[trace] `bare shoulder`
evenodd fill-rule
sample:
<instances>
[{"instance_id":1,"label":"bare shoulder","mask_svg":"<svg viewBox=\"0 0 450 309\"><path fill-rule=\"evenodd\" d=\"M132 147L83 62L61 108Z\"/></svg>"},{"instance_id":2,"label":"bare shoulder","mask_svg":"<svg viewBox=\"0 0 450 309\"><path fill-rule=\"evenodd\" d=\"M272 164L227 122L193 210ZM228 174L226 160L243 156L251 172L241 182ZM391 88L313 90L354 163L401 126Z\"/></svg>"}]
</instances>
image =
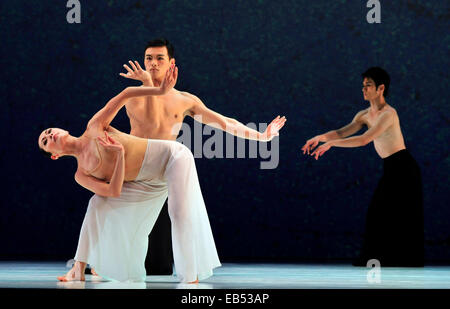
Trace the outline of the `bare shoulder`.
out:
<instances>
[{"instance_id":1,"label":"bare shoulder","mask_svg":"<svg viewBox=\"0 0 450 309\"><path fill-rule=\"evenodd\" d=\"M389 105L386 105L385 110L386 108L385 112L390 113L397 115L397 112L395 108Z\"/></svg>"},{"instance_id":2,"label":"bare shoulder","mask_svg":"<svg viewBox=\"0 0 450 309\"><path fill-rule=\"evenodd\" d=\"M380 116L382 116L390 118L398 118L396 110L391 106L387 105L386 105L383 110L380 114Z\"/></svg>"},{"instance_id":3,"label":"bare shoulder","mask_svg":"<svg viewBox=\"0 0 450 309\"><path fill-rule=\"evenodd\" d=\"M186 110L184 113L185 116L188 115L192 117L197 113L199 108L204 105L202 101L196 96L192 94L187 92L179 91L180 95L184 97L185 98L186 106Z\"/></svg>"},{"instance_id":4,"label":"bare shoulder","mask_svg":"<svg viewBox=\"0 0 450 309\"><path fill-rule=\"evenodd\" d=\"M184 97L189 100L192 100L196 102L201 101L198 97L188 92L182 91L178 91L178 93L182 95Z\"/></svg>"},{"instance_id":5,"label":"bare shoulder","mask_svg":"<svg viewBox=\"0 0 450 309\"><path fill-rule=\"evenodd\" d=\"M368 113L370 108L369 107L367 108L362 110L357 113L356 115L362 116Z\"/></svg>"},{"instance_id":6,"label":"bare shoulder","mask_svg":"<svg viewBox=\"0 0 450 309\"><path fill-rule=\"evenodd\" d=\"M369 108L366 108L366 109L359 111L354 117L353 121L356 122L361 122L365 123L365 116L368 114Z\"/></svg>"},{"instance_id":7,"label":"bare shoulder","mask_svg":"<svg viewBox=\"0 0 450 309\"><path fill-rule=\"evenodd\" d=\"M88 123L85 130L81 136L79 137L83 136L92 138L97 136L98 132L104 130L104 128L101 122L95 117L93 117Z\"/></svg>"}]
</instances>

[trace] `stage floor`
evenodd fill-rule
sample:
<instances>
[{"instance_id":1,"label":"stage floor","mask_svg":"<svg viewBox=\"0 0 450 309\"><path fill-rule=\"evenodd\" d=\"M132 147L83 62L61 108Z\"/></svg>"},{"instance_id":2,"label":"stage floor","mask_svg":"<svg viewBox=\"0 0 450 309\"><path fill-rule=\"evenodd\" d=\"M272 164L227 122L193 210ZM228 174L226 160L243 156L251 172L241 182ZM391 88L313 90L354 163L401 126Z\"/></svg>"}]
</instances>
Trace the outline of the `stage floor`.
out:
<instances>
[{"instance_id":1,"label":"stage floor","mask_svg":"<svg viewBox=\"0 0 450 309\"><path fill-rule=\"evenodd\" d=\"M175 276L147 276L146 282L138 283L129 283L106 281L91 275L86 275L86 282L75 282L63 283L56 280L57 276L65 274L68 270L64 262L0 262L0 288L53 289L207 289L450 289L450 266L427 266L423 268L381 268L378 277L374 275L373 269L353 266L348 264L268 264L224 263L222 267L216 269L213 276L197 285L179 283Z\"/></svg>"}]
</instances>

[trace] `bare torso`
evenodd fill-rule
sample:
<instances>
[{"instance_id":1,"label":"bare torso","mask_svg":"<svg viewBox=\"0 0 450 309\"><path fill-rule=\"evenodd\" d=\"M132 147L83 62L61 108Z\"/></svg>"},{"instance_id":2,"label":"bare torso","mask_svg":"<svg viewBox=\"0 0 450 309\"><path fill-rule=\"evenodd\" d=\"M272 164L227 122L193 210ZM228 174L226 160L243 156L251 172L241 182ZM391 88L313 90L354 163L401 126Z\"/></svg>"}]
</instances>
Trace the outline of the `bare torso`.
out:
<instances>
[{"instance_id":1,"label":"bare torso","mask_svg":"<svg viewBox=\"0 0 450 309\"><path fill-rule=\"evenodd\" d=\"M117 155L116 153L106 150L101 144L96 141L96 137L105 137L104 132L100 129L88 128L83 135L89 138L89 144L84 153L78 160L79 167L87 174L95 177L101 180L109 181L112 177L116 161ZM125 172L124 181L133 181L138 175L144 158L148 143L147 139L136 137L122 132L110 126L106 130L111 137L123 145L124 149L125 167Z\"/></svg>"},{"instance_id":2,"label":"bare torso","mask_svg":"<svg viewBox=\"0 0 450 309\"><path fill-rule=\"evenodd\" d=\"M189 114L189 110L192 105L192 99L189 98L186 93L174 90L165 95L154 97L138 97L130 99L126 105L127 114L130 120L131 129L130 134L136 136L145 138L169 140L176 140L180 130L184 117Z\"/></svg>"},{"instance_id":3,"label":"bare torso","mask_svg":"<svg viewBox=\"0 0 450 309\"><path fill-rule=\"evenodd\" d=\"M378 118L381 114L387 110L391 111L394 115L394 119L392 124L379 136L373 141L376 151L381 158L385 158L401 150L406 148L400 126L399 118L395 109L388 105L387 105L378 111L374 111L369 108L366 111L362 116L362 119L369 129L375 124Z\"/></svg>"}]
</instances>

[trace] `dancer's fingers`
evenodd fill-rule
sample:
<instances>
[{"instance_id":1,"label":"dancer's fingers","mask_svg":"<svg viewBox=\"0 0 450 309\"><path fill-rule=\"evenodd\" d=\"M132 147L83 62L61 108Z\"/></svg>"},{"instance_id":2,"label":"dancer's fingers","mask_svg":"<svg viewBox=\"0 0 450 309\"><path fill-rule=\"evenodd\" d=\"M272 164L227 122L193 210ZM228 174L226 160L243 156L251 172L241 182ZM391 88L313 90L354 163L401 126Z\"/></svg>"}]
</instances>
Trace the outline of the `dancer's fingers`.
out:
<instances>
[{"instance_id":1,"label":"dancer's fingers","mask_svg":"<svg viewBox=\"0 0 450 309\"><path fill-rule=\"evenodd\" d=\"M111 143L112 144L116 145L120 144L120 143L116 141L116 140L109 136L108 135L108 139Z\"/></svg>"},{"instance_id":2,"label":"dancer's fingers","mask_svg":"<svg viewBox=\"0 0 450 309\"><path fill-rule=\"evenodd\" d=\"M135 73L125 64L123 65L126 70L131 74Z\"/></svg>"},{"instance_id":3,"label":"dancer's fingers","mask_svg":"<svg viewBox=\"0 0 450 309\"><path fill-rule=\"evenodd\" d=\"M319 155L319 151L315 151L315 155L316 161L318 159Z\"/></svg>"},{"instance_id":4,"label":"dancer's fingers","mask_svg":"<svg viewBox=\"0 0 450 309\"><path fill-rule=\"evenodd\" d=\"M136 67L139 69L137 70L143 71L143 70L139 63L137 62L139 61L135 61Z\"/></svg>"},{"instance_id":5,"label":"dancer's fingers","mask_svg":"<svg viewBox=\"0 0 450 309\"><path fill-rule=\"evenodd\" d=\"M304 147L308 155L310 154L310 147L308 142L307 142Z\"/></svg>"},{"instance_id":6,"label":"dancer's fingers","mask_svg":"<svg viewBox=\"0 0 450 309\"><path fill-rule=\"evenodd\" d=\"M107 146L107 142L106 144L101 137L97 137L99 143L103 146Z\"/></svg>"},{"instance_id":7,"label":"dancer's fingers","mask_svg":"<svg viewBox=\"0 0 450 309\"><path fill-rule=\"evenodd\" d=\"M173 67L170 67L168 77L168 83L171 84L174 79L174 71L175 71Z\"/></svg>"},{"instance_id":8,"label":"dancer's fingers","mask_svg":"<svg viewBox=\"0 0 450 309\"><path fill-rule=\"evenodd\" d=\"M103 131L105 132L106 140L112 144L115 145L120 144L117 141L110 136L109 135L107 132L108 131Z\"/></svg>"},{"instance_id":9,"label":"dancer's fingers","mask_svg":"<svg viewBox=\"0 0 450 309\"><path fill-rule=\"evenodd\" d=\"M174 74L174 79L177 80L178 74L178 67L175 67Z\"/></svg>"},{"instance_id":10,"label":"dancer's fingers","mask_svg":"<svg viewBox=\"0 0 450 309\"><path fill-rule=\"evenodd\" d=\"M167 80L171 73L171 68L169 68L166 73L165 78Z\"/></svg>"},{"instance_id":11,"label":"dancer's fingers","mask_svg":"<svg viewBox=\"0 0 450 309\"><path fill-rule=\"evenodd\" d=\"M134 71L137 71L137 69L133 62L130 60L129 61L129 62Z\"/></svg>"}]
</instances>

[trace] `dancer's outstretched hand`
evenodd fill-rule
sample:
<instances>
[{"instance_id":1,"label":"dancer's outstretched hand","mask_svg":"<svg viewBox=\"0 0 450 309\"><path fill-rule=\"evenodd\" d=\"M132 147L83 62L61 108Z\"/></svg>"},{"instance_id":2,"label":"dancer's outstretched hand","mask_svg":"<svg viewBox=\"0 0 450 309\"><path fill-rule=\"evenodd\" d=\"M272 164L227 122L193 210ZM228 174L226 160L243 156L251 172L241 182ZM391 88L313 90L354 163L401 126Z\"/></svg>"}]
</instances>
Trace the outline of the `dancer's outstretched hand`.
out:
<instances>
[{"instance_id":1,"label":"dancer's outstretched hand","mask_svg":"<svg viewBox=\"0 0 450 309\"><path fill-rule=\"evenodd\" d=\"M284 125L287 119L284 116L280 118L280 116L277 116L269 125L263 134L264 140L269 141L273 139L274 137L279 136L279 132L280 130Z\"/></svg>"},{"instance_id":2,"label":"dancer's outstretched hand","mask_svg":"<svg viewBox=\"0 0 450 309\"><path fill-rule=\"evenodd\" d=\"M116 152L123 152L124 150L123 145L108 135L106 131L104 131L105 135L105 137L103 138L99 136L97 138L100 144L106 149Z\"/></svg>"},{"instance_id":3,"label":"dancer's outstretched hand","mask_svg":"<svg viewBox=\"0 0 450 309\"><path fill-rule=\"evenodd\" d=\"M320 140L320 136L316 136L308 140L302 148L303 154L307 153L309 155L312 150L319 144Z\"/></svg>"},{"instance_id":4,"label":"dancer's outstretched hand","mask_svg":"<svg viewBox=\"0 0 450 309\"><path fill-rule=\"evenodd\" d=\"M311 155L311 156L315 156L315 159L318 160L319 156L321 156L332 147L332 144L329 142L323 144L317 148L316 149Z\"/></svg>"},{"instance_id":5,"label":"dancer's outstretched hand","mask_svg":"<svg viewBox=\"0 0 450 309\"><path fill-rule=\"evenodd\" d=\"M178 67L173 64L167 71L165 76L160 86L162 93L165 94L175 86L177 80L178 74Z\"/></svg>"},{"instance_id":6,"label":"dancer's outstretched hand","mask_svg":"<svg viewBox=\"0 0 450 309\"><path fill-rule=\"evenodd\" d=\"M153 86L153 82L150 73L145 70L143 70L139 63L136 61L134 61L134 64L130 59L129 63L131 67L131 69L128 65L124 64L124 68L129 72L127 73L119 73L121 76L130 79L138 80L144 82L150 83L149 87L150 86Z\"/></svg>"}]
</instances>

